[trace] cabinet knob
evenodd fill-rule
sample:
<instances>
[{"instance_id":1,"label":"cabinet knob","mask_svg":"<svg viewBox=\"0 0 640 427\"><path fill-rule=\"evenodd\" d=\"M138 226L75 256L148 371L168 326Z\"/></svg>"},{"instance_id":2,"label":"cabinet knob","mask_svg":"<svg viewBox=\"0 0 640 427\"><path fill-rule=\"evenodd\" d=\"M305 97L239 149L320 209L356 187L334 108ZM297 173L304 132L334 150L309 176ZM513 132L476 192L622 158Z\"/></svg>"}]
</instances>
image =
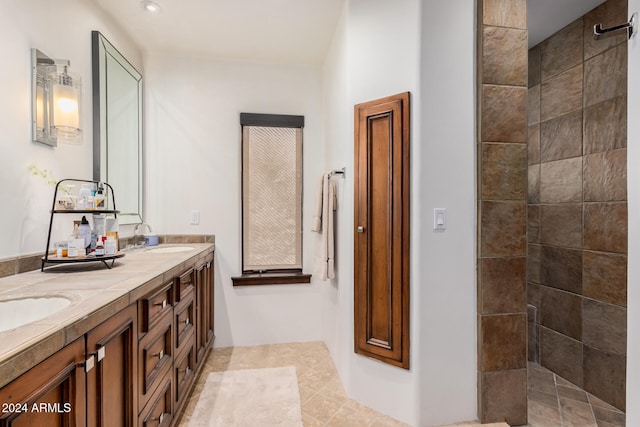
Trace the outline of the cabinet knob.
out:
<instances>
[{"instance_id":1,"label":"cabinet knob","mask_svg":"<svg viewBox=\"0 0 640 427\"><path fill-rule=\"evenodd\" d=\"M165 354L163 350L161 350L157 355L158 359L161 360L164 356Z\"/></svg>"},{"instance_id":2,"label":"cabinet knob","mask_svg":"<svg viewBox=\"0 0 640 427\"><path fill-rule=\"evenodd\" d=\"M77 364L78 367L80 367L84 368L85 373L88 373L94 366L94 355L92 354L83 362Z\"/></svg>"},{"instance_id":3,"label":"cabinet knob","mask_svg":"<svg viewBox=\"0 0 640 427\"><path fill-rule=\"evenodd\" d=\"M163 309L166 308L167 304L167 300L166 299L161 302L153 304L155 305L158 306L161 306Z\"/></svg>"},{"instance_id":4,"label":"cabinet knob","mask_svg":"<svg viewBox=\"0 0 640 427\"><path fill-rule=\"evenodd\" d=\"M185 325L189 325L190 323L190 319L187 317L184 321Z\"/></svg>"},{"instance_id":5,"label":"cabinet knob","mask_svg":"<svg viewBox=\"0 0 640 427\"><path fill-rule=\"evenodd\" d=\"M364 226L358 226L357 228L357 232L360 233L364 233Z\"/></svg>"}]
</instances>

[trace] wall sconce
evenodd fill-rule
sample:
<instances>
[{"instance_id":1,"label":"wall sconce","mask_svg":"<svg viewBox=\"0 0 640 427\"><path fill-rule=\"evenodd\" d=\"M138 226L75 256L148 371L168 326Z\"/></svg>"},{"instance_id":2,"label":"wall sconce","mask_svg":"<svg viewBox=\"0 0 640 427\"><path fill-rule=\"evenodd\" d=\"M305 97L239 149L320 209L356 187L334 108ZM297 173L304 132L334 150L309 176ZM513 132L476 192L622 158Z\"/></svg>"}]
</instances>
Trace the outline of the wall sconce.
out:
<instances>
[{"instance_id":1,"label":"wall sconce","mask_svg":"<svg viewBox=\"0 0 640 427\"><path fill-rule=\"evenodd\" d=\"M68 71L69 61L65 60L51 59L37 49L32 49L32 140L56 147L58 141L73 143L80 143L82 134L81 125L81 81L80 77Z\"/></svg>"}]
</instances>

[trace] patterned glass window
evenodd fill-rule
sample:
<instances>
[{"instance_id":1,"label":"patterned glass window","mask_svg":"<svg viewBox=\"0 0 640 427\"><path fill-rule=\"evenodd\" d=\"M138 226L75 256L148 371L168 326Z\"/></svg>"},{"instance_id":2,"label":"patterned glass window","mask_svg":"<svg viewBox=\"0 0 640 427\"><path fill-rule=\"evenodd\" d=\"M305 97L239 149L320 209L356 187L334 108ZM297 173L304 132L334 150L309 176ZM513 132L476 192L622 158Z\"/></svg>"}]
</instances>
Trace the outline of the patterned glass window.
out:
<instances>
[{"instance_id":1,"label":"patterned glass window","mask_svg":"<svg viewBox=\"0 0 640 427\"><path fill-rule=\"evenodd\" d=\"M243 249L243 272L256 272L278 270L302 270L302 127L301 116L282 116L241 114L243 163L242 176ZM299 119L292 123L281 121L291 117ZM247 116L252 117L259 120L247 120Z\"/></svg>"}]
</instances>

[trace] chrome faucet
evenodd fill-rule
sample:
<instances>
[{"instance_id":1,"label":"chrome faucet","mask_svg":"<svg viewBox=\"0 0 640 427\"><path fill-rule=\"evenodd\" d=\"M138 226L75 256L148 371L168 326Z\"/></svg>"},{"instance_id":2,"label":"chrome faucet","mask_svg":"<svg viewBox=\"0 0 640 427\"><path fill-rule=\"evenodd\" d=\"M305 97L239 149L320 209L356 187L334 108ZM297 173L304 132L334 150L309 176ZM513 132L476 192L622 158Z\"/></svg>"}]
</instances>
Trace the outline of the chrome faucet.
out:
<instances>
[{"instance_id":1,"label":"chrome faucet","mask_svg":"<svg viewBox=\"0 0 640 427\"><path fill-rule=\"evenodd\" d=\"M141 243L138 242L138 228L141 227L146 227L146 228L150 234L152 231L151 227L147 224L145 223L139 223L135 225L134 230L134 237L133 235L134 241L134 246L140 246L144 245L145 240L144 239L144 234L139 236L143 237L142 238Z\"/></svg>"}]
</instances>

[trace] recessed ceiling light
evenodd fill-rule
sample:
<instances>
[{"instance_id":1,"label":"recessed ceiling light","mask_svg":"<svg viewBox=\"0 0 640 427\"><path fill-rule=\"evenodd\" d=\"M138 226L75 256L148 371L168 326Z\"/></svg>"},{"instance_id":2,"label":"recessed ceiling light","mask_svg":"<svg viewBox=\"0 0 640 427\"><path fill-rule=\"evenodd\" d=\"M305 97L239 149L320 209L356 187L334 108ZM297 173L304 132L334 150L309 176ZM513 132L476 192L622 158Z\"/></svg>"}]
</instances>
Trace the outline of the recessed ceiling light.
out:
<instances>
[{"instance_id":1,"label":"recessed ceiling light","mask_svg":"<svg viewBox=\"0 0 640 427\"><path fill-rule=\"evenodd\" d=\"M144 0L140 2L144 10L151 13L158 13L161 9L159 5L153 1L149 0Z\"/></svg>"}]
</instances>

